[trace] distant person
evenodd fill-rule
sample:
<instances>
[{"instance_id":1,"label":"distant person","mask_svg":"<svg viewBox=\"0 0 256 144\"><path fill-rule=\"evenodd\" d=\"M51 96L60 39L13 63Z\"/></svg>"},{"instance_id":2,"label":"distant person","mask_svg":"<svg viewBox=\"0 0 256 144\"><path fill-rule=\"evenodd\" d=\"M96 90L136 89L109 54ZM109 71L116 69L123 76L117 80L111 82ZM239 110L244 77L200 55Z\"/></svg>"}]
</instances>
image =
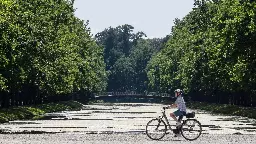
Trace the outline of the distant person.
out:
<instances>
[{"instance_id":1,"label":"distant person","mask_svg":"<svg viewBox=\"0 0 256 144\"><path fill-rule=\"evenodd\" d=\"M184 115L185 117L186 113L186 107L185 102L182 95L182 91L181 89L177 89L173 92L175 92L175 97L177 97L177 98L174 104L168 106L168 107L175 108L177 107L179 109L177 110L172 113L170 113L170 115L176 122L176 127L182 126L181 125L181 121ZM179 117L178 119L176 118Z\"/></svg>"}]
</instances>

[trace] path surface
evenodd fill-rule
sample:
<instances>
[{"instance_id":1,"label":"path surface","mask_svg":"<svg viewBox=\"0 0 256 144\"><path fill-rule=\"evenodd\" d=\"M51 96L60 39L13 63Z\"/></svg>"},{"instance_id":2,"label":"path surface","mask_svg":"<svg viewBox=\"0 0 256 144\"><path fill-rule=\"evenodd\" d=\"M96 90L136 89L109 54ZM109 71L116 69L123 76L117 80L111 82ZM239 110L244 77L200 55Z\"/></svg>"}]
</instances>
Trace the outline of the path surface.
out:
<instances>
[{"instance_id":1,"label":"path surface","mask_svg":"<svg viewBox=\"0 0 256 144\"><path fill-rule=\"evenodd\" d=\"M171 135L166 135L162 140L158 141L153 141L148 138L143 134L110 134L112 135L106 134L95 134L75 133L67 133L63 134L26 134L16 135L0 135L0 143L3 144L255 144L256 140L256 135L218 135L204 134L198 139L194 141L188 141L181 137L175 138Z\"/></svg>"},{"instance_id":2,"label":"path surface","mask_svg":"<svg viewBox=\"0 0 256 144\"><path fill-rule=\"evenodd\" d=\"M202 111L192 110L196 112L196 117L201 123L203 127L203 134L198 140L190 142L181 137L175 139L171 133L165 136L162 141L151 141L145 134L145 126L149 120L156 117L161 114L161 108L164 106L160 104L148 104L136 103L132 104L118 103L115 104L100 104L86 105L83 110L79 111L65 112L55 115L64 115L68 117L65 119L56 117L49 120L21 121L13 121L6 123L0 125L0 143L34 143L32 144L43 143L59 144L68 143L97 143L113 143L111 144L120 143L141 143L171 143L169 142L175 143L200 143L256 143L256 124L255 120L242 117L230 116L212 115ZM166 112L169 113L175 109L171 109ZM175 124L173 120L169 123Z\"/></svg>"}]
</instances>

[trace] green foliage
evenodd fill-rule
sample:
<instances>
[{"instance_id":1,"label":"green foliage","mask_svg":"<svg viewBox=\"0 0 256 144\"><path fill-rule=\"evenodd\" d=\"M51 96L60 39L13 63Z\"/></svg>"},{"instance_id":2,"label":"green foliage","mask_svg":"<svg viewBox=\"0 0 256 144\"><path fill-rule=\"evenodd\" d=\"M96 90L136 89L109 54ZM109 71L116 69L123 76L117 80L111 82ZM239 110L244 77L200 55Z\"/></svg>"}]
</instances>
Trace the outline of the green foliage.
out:
<instances>
[{"instance_id":1,"label":"green foliage","mask_svg":"<svg viewBox=\"0 0 256 144\"><path fill-rule=\"evenodd\" d=\"M107 91L128 91L145 92L147 89L148 81L146 73L146 67L148 62L155 53L162 49L169 36L162 39L158 38L150 39L142 39L146 35L142 32L133 33L134 27L130 25L126 24L114 28L110 27L101 32L96 34L95 38L98 44L104 46L104 60L106 64L106 69L108 72L108 82Z\"/></svg>"},{"instance_id":2,"label":"green foliage","mask_svg":"<svg viewBox=\"0 0 256 144\"><path fill-rule=\"evenodd\" d=\"M205 0L196 0L194 9L181 20L175 19L175 25L172 29L172 33L164 48L153 58L148 66L147 74L149 79L149 83L152 88L157 88L161 91L166 91L167 88L174 89L178 87L182 88L196 100L202 100L212 102L239 104L249 106L256 102L255 91L256 75L255 70L256 56L255 50L256 43L255 38L256 34L255 27L256 12L255 10L256 2L248 0L243 1L237 0L219 0L215 1Z\"/></svg>"},{"instance_id":3,"label":"green foliage","mask_svg":"<svg viewBox=\"0 0 256 144\"><path fill-rule=\"evenodd\" d=\"M146 90L147 90L148 81L146 73L146 67L151 58L159 51L162 47L163 42L162 39L158 39L154 38L156 39L142 39L138 41L136 45L132 48L130 56L131 62L133 66L134 71L134 75L132 76L133 82L133 86L135 91L139 92L143 92Z\"/></svg>"},{"instance_id":4,"label":"green foliage","mask_svg":"<svg viewBox=\"0 0 256 144\"><path fill-rule=\"evenodd\" d=\"M57 1L49 0L25 0L21 1L11 0L0 0L0 55L0 92L4 92L4 105L8 106L9 98L14 104L18 92L22 95L31 95L36 99L40 100L42 96L45 97L52 95L65 95L81 91L87 93L104 90L106 86L106 80L105 65L103 59L103 49L97 45L90 35L90 30L84 22L74 16L73 1L67 0L61 0ZM19 98L25 101L28 98Z\"/></svg>"},{"instance_id":5,"label":"green foliage","mask_svg":"<svg viewBox=\"0 0 256 144\"><path fill-rule=\"evenodd\" d=\"M26 106L12 107L8 109L0 109L0 123L6 122L14 120L32 119L33 118L39 117L44 114L47 113L62 111L73 110L80 110L83 106L82 104L75 101L64 101L62 102L56 103L52 103L44 104L33 106Z\"/></svg>"},{"instance_id":6,"label":"green foliage","mask_svg":"<svg viewBox=\"0 0 256 144\"><path fill-rule=\"evenodd\" d=\"M41 110L45 113L55 112L59 111L68 110L80 110L83 105L80 103L73 101L61 101L63 102L53 103L43 104L36 106L32 107L31 109L35 108Z\"/></svg>"},{"instance_id":7,"label":"green foliage","mask_svg":"<svg viewBox=\"0 0 256 144\"><path fill-rule=\"evenodd\" d=\"M235 105L221 104L217 104L213 103L211 104L203 102L193 102L195 101L187 103L187 105L188 107L194 109L198 109L207 111L218 114L222 114L236 116L240 116L252 118L256 119L256 115L255 111L256 109L253 107L242 107Z\"/></svg>"},{"instance_id":8,"label":"green foliage","mask_svg":"<svg viewBox=\"0 0 256 144\"><path fill-rule=\"evenodd\" d=\"M142 37L146 35L142 32L133 33L134 27L130 25L126 24L114 28L110 27L101 32L96 34L95 38L98 44L104 46L104 60L106 64L106 69L108 72L108 86L107 91L140 91L145 90L145 84L146 78L144 68L146 67L147 63L151 56L152 52L149 53L150 56L143 57L145 52L149 52L150 51L145 49L152 49L152 46L149 45L150 40L142 40ZM155 43L155 47L159 46L161 42L159 43ZM143 72L145 74L142 76Z\"/></svg>"}]
</instances>

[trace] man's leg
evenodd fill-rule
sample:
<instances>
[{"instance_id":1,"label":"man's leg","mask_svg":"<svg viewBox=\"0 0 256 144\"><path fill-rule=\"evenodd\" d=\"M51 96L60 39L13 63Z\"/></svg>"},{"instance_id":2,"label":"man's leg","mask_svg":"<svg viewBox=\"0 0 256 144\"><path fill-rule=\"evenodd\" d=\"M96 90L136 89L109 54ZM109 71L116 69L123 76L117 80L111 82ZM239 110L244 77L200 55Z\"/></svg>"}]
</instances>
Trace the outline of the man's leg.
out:
<instances>
[{"instance_id":1,"label":"man's leg","mask_svg":"<svg viewBox=\"0 0 256 144\"><path fill-rule=\"evenodd\" d=\"M170 116L178 123L180 123L177 118L177 117L182 115L183 114L179 111L181 110L177 110L172 113L170 113Z\"/></svg>"},{"instance_id":2,"label":"man's leg","mask_svg":"<svg viewBox=\"0 0 256 144\"><path fill-rule=\"evenodd\" d=\"M179 130L177 131L179 132L175 133L175 137L180 136L180 133L179 128L181 125L181 124L176 117L179 116L181 116L183 114L179 111L181 110L177 110L170 114L170 115L176 122L176 130Z\"/></svg>"},{"instance_id":3,"label":"man's leg","mask_svg":"<svg viewBox=\"0 0 256 144\"><path fill-rule=\"evenodd\" d=\"M178 121L181 122L183 118L183 115L181 115L180 117L179 115Z\"/></svg>"},{"instance_id":4,"label":"man's leg","mask_svg":"<svg viewBox=\"0 0 256 144\"><path fill-rule=\"evenodd\" d=\"M181 122L183 118L184 115L185 117L186 113L187 112L181 111L180 110L181 114L178 119L179 122Z\"/></svg>"},{"instance_id":5,"label":"man's leg","mask_svg":"<svg viewBox=\"0 0 256 144\"><path fill-rule=\"evenodd\" d=\"M170 113L170 117L172 117L177 123L178 121L178 120L175 115L174 113Z\"/></svg>"}]
</instances>

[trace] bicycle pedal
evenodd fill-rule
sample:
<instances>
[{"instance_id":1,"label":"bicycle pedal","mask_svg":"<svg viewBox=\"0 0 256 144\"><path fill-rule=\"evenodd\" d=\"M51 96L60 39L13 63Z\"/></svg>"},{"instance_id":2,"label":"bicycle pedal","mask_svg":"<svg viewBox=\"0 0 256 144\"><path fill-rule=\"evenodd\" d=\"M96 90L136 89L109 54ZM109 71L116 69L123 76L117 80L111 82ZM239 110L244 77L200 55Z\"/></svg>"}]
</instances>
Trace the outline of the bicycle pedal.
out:
<instances>
[{"instance_id":1,"label":"bicycle pedal","mask_svg":"<svg viewBox=\"0 0 256 144\"><path fill-rule=\"evenodd\" d=\"M182 135L180 134L175 134L174 137L180 137Z\"/></svg>"},{"instance_id":2,"label":"bicycle pedal","mask_svg":"<svg viewBox=\"0 0 256 144\"><path fill-rule=\"evenodd\" d=\"M181 132L177 129L173 129L173 133L175 134L179 134Z\"/></svg>"}]
</instances>

